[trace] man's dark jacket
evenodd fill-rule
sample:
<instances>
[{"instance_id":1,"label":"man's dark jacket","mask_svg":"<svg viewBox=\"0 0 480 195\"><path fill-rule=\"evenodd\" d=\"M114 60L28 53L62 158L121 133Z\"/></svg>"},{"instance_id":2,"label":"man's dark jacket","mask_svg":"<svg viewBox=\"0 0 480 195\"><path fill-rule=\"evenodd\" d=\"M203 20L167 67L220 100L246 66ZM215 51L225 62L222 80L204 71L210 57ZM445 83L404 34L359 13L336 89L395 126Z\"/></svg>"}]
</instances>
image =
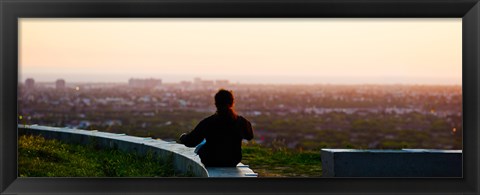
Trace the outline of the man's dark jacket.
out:
<instances>
[{"instance_id":1,"label":"man's dark jacket","mask_svg":"<svg viewBox=\"0 0 480 195\"><path fill-rule=\"evenodd\" d=\"M237 116L236 120L228 116L221 116L217 114L214 114L204 119L189 133L181 137L179 141L188 147L195 147L205 139L206 139L206 143L198 152L202 162L206 166L212 166L227 167L236 166L241 161L242 157L241 145L243 139L249 140L253 139L253 132L251 124L248 120L241 116Z\"/></svg>"}]
</instances>

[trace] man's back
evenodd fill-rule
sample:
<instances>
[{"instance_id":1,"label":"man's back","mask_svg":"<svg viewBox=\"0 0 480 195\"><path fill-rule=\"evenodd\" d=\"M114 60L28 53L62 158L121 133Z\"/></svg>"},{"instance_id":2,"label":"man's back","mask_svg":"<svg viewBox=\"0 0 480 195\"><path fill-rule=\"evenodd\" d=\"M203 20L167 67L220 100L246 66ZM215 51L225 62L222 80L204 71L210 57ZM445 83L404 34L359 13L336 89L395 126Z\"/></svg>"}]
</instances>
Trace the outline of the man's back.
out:
<instances>
[{"instance_id":1,"label":"man's back","mask_svg":"<svg viewBox=\"0 0 480 195\"><path fill-rule=\"evenodd\" d=\"M250 140L253 139L253 131L250 122L241 116L237 116L236 119L226 116L222 116L215 114L206 118L199 123L192 132L181 138L181 142L190 147L193 147L197 145L204 139L206 139L206 143L198 152L202 161L205 166L235 166L240 162L242 157L241 150L242 139Z\"/></svg>"}]
</instances>

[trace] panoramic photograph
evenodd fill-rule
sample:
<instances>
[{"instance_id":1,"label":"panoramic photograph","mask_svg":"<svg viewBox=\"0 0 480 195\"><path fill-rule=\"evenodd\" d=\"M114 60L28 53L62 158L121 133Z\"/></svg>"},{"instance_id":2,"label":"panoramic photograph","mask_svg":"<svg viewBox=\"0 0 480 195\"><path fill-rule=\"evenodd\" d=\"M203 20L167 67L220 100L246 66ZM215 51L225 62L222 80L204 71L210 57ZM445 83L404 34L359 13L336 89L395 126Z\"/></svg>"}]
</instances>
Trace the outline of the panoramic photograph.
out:
<instances>
[{"instance_id":1,"label":"panoramic photograph","mask_svg":"<svg viewBox=\"0 0 480 195\"><path fill-rule=\"evenodd\" d=\"M19 23L18 96L18 177L331 177L462 177L463 122L462 105L462 18L411 18L353 19L317 18L313 19L181 18L117 19L84 18L20 18Z\"/></svg>"}]
</instances>

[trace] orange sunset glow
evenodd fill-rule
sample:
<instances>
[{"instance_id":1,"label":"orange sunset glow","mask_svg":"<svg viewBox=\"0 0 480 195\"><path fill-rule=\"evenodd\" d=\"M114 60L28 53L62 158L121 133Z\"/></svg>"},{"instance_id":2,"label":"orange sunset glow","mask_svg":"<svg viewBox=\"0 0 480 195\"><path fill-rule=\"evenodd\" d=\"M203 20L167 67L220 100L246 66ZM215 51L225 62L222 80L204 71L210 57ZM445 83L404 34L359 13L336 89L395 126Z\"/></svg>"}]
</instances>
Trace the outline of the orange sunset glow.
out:
<instances>
[{"instance_id":1,"label":"orange sunset glow","mask_svg":"<svg viewBox=\"0 0 480 195\"><path fill-rule=\"evenodd\" d=\"M197 77L216 79L229 79L234 82L249 83L341 83L354 84L377 83L438 84L461 85L462 71L461 18L439 19L266 19L70 19L47 19L21 18L19 22L19 79L34 78L39 81L53 81L60 77L75 82L125 82L132 77L150 77L161 78L166 82L176 82Z\"/></svg>"}]
</instances>

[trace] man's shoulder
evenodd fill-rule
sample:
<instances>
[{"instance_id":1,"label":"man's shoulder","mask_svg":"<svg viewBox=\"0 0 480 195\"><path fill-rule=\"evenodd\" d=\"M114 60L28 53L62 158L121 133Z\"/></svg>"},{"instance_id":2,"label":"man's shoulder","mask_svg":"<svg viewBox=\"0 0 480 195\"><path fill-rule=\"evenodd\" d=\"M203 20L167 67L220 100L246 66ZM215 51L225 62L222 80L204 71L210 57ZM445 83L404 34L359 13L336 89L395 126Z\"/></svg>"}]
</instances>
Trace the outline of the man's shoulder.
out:
<instances>
[{"instance_id":1,"label":"man's shoulder","mask_svg":"<svg viewBox=\"0 0 480 195\"><path fill-rule=\"evenodd\" d=\"M219 115L214 114L205 118L201 121L199 122L202 123L214 123L220 121L218 120L222 120L217 116ZM238 121L242 123L250 123L250 121L246 118L240 115L237 115L237 121Z\"/></svg>"},{"instance_id":2,"label":"man's shoulder","mask_svg":"<svg viewBox=\"0 0 480 195\"><path fill-rule=\"evenodd\" d=\"M211 115L205 118L201 121L199 122L202 123L206 123L214 121L216 119L216 115L214 114L212 115Z\"/></svg>"},{"instance_id":3,"label":"man's shoulder","mask_svg":"<svg viewBox=\"0 0 480 195\"><path fill-rule=\"evenodd\" d=\"M240 115L236 116L238 117L238 121L239 120L242 122L246 123L250 123L249 120L244 117Z\"/></svg>"}]
</instances>

